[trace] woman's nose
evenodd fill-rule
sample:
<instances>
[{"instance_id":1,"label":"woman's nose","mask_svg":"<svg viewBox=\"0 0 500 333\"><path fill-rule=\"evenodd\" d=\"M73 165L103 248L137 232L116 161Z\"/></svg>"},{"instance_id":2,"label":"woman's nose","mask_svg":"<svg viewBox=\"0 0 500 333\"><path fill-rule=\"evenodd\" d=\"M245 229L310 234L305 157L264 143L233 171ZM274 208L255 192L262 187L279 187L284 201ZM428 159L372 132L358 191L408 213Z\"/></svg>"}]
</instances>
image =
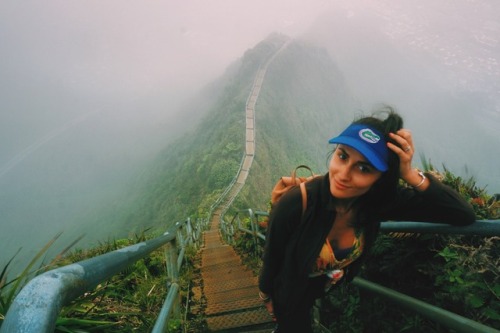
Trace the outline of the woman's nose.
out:
<instances>
[{"instance_id":1,"label":"woman's nose","mask_svg":"<svg viewBox=\"0 0 500 333\"><path fill-rule=\"evenodd\" d=\"M349 180L350 178L350 168L346 165L342 165L338 170L339 179L345 180Z\"/></svg>"}]
</instances>

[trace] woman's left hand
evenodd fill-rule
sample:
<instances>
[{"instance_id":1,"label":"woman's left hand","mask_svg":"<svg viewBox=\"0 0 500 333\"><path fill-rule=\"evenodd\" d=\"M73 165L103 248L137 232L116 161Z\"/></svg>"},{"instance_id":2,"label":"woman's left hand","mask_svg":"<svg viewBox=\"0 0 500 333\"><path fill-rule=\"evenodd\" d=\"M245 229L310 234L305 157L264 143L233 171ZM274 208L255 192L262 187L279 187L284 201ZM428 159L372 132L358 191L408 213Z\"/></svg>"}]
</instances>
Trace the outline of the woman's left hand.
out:
<instances>
[{"instance_id":1,"label":"woman's left hand","mask_svg":"<svg viewBox=\"0 0 500 333\"><path fill-rule=\"evenodd\" d=\"M412 160L414 152L413 140L411 133L408 129L402 129L394 133L390 133L390 137L399 144L398 145L388 142L387 144L390 149L399 156L400 166L400 174L401 178L405 179L405 175L411 172L412 168Z\"/></svg>"},{"instance_id":2,"label":"woman's left hand","mask_svg":"<svg viewBox=\"0 0 500 333\"><path fill-rule=\"evenodd\" d=\"M411 131L407 129L402 129L394 133L390 133L390 137L398 144L396 145L390 142L387 143L389 149L398 155L400 163L399 165L400 177L406 182L411 185L415 186L420 183L419 190L425 190L429 184L427 179L425 183L421 184L422 178L416 169L412 167L412 159L415 151Z\"/></svg>"}]
</instances>

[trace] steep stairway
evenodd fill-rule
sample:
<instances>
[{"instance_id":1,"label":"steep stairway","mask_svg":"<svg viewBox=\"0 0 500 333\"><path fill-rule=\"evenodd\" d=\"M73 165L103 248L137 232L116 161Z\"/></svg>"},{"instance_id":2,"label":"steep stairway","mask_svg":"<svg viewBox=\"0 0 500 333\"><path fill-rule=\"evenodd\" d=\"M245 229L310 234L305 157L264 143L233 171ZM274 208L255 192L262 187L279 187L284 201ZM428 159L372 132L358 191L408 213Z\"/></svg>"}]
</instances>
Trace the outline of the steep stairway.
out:
<instances>
[{"instance_id":1,"label":"steep stairway","mask_svg":"<svg viewBox=\"0 0 500 333\"><path fill-rule=\"evenodd\" d=\"M218 217L215 213L210 229L204 233L204 244L201 255L201 263L202 291L206 300L205 314L209 331L214 332L270 332L274 326L269 315L258 296L258 282L252 271L243 264L241 259L231 246L222 243L219 231Z\"/></svg>"}]
</instances>

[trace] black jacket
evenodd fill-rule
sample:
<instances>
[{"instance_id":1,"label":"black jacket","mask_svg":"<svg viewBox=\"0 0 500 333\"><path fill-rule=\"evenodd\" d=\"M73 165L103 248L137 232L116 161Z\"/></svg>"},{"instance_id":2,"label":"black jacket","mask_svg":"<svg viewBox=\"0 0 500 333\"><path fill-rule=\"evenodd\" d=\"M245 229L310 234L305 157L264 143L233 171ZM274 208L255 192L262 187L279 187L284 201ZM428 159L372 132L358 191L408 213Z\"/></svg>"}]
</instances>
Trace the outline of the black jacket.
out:
<instances>
[{"instance_id":1,"label":"black jacket","mask_svg":"<svg viewBox=\"0 0 500 333\"><path fill-rule=\"evenodd\" d=\"M283 196L273 209L270 216L263 259L263 266L259 279L259 287L262 292L271 295L273 302L288 312L293 310L297 305L312 294L316 297L322 296L324 283L312 283L308 275L322 247L335 219L334 199L330 192L329 178L327 174L307 183L307 209L302 213L302 201L300 189L296 187ZM474 223L475 215L470 205L453 190L427 173L431 185L424 191L419 192L409 188L401 188L395 200L382 211L366 216L362 215L365 239L364 251L360 258L349 266L346 273L346 278L349 282L358 271L361 264L374 242L381 222L389 220L400 221L421 221L446 223L459 226Z\"/></svg>"}]
</instances>

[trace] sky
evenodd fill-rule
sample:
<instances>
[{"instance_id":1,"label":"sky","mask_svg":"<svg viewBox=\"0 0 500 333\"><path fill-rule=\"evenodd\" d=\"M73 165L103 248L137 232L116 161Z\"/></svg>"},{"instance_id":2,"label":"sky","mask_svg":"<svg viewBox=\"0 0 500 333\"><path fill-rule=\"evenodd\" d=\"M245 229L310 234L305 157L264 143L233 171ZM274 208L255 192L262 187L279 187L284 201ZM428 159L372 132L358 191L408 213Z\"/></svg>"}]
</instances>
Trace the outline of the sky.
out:
<instances>
[{"instance_id":1,"label":"sky","mask_svg":"<svg viewBox=\"0 0 500 333\"><path fill-rule=\"evenodd\" d=\"M322 2L314 1L238 1L224 0L202 1L56 1L2 1L0 14L3 65L12 69L13 74L44 80L50 80L62 84L72 91L84 91L90 94L143 94L152 89L199 84L200 78L204 80L219 74L228 64L268 35L271 31L281 31L288 34L293 34L304 30L321 11Z\"/></svg>"},{"instance_id":2,"label":"sky","mask_svg":"<svg viewBox=\"0 0 500 333\"><path fill-rule=\"evenodd\" d=\"M183 1L50 1L1 1L0 6L0 131L0 141L9 143L9 149L0 149L0 168L15 159L17 154L83 115L122 109L115 104L133 103L147 99L160 99L156 106L129 112L141 113L143 122L146 117L152 122L166 117L198 89L221 74L227 66L273 31L279 31L293 36L309 26L325 5L323 1L234 1L228 0L200 1L193 0Z\"/></svg>"},{"instance_id":3,"label":"sky","mask_svg":"<svg viewBox=\"0 0 500 333\"><path fill-rule=\"evenodd\" d=\"M498 147L500 122L500 3L496 0L257 0L250 1L230 0L137 1L119 0L65 0L25 1L3 0L0 4L0 219L0 244L11 253L21 244L40 236L39 229L49 230L46 235L53 235L62 227L71 228L71 217L78 211L88 209L93 202L119 191L127 170L141 167L141 163L160 151L179 129L173 126L182 106L205 85L222 75L228 66L274 31L293 37L305 36L325 45L363 107L379 102L393 102L400 106L426 152L438 163L445 157L456 169L468 163L470 173L479 177L481 186L494 179L493 191L500 192L500 151ZM37 247L49 240L48 236L32 244Z\"/></svg>"},{"instance_id":4,"label":"sky","mask_svg":"<svg viewBox=\"0 0 500 333\"><path fill-rule=\"evenodd\" d=\"M423 154L438 169L443 170L443 164L454 173L466 178L473 177L479 187L486 187L489 193L498 193L500 189L500 150L498 146L500 139L500 17L500 2L492 0L443 0L435 1L385 0L367 1L339 2L344 10L339 10L324 16L321 22L315 23L314 31L318 40L329 49L330 54L343 73L353 93L359 100L363 110L367 110L375 103L387 103L395 106L405 119L405 125L412 130L419 155ZM419 166L419 156L413 160Z\"/></svg>"}]
</instances>

